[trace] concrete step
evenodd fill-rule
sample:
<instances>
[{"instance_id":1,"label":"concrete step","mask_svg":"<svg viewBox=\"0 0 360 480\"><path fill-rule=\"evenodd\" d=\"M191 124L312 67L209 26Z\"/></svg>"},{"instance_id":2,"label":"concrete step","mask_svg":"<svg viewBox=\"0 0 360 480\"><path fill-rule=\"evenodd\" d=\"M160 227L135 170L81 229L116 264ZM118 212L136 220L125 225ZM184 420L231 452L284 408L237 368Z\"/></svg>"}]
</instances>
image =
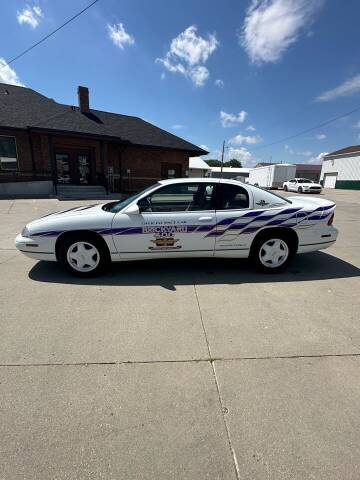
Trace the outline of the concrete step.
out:
<instances>
[{"instance_id":1,"label":"concrete step","mask_svg":"<svg viewBox=\"0 0 360 480\"><path fill-rule=\"evenodd\" d=\"M95 185L85 185L87 186L79 185L58 185L57 189L58 193L58 198L63 199L98 199L107 198L107 194L106 190L103 186Z\"/></svg>"}]
</instances>

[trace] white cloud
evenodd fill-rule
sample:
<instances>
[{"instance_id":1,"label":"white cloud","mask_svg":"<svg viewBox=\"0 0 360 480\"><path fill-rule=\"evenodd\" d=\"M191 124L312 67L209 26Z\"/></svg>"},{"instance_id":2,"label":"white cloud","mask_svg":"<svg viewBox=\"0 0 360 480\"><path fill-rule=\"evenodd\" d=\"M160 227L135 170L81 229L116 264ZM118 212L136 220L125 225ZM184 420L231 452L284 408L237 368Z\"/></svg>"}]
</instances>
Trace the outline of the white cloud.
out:
<instances>
[{"instance_id":1,"label":"white cloud","mask_svg":"<svg viewBox=\"0 0 360 480\"><path fill-rule=\"evenodd\" d=\"M206 38L197 34L197 27L193 25L186 29L171 41L170 48L164 58L157 58L156 62L161 63L169 71L173 73L180 73L189 78L197 86L203 86L210 75L208 70L205 66L205 64L212 53L215 51L219 44L215 34L208 34Z\"/></svg>"},{"instance_id":2,"label":"white cloud","mask_svg":"<svg viewBox=\"0 0 360 480\"><path fill-rule=\"evenodd\" d=\"M254 166L258 162L247 149L243 147L237 148L230 147L228 150L228 160L232 159L236 159L240 161L241 161L242 165L248 167Z\"/></svg>"},{"instance_id":3,"label":"white cloud","mask_svg":"<svg viewBox=\"0 0 360 480\"><path fill-rule=\"evenodd\" d=\"M289 145L285 145L284 147L287 152L292 155L299 156L309 156L313 154L313 152L308 150L302 151L296 151L292 149Z\"/></svg>"},{"instance_id":4,"label":"white cloud","mask_svg":"<svg viewBox=\"0 0 360 480\"><path fill-rule=\"evenodd\" d=\"M112 25L108 24L107 27L109 38L113 41L114 45L115 45L121 49L124 49L125 44L126 45L133 45L135 42L135 38L131 35L127 33L124 27L123 23L119 23Z\"/></svg>"},{"instance_id":5,"label":"white cloud","mask_svg":"<svg viewBox=\"0 0 360 480\"><path fill-rule=\"evenodd\" d=\"M184 125L180 124L173 124L171 128L175 130L179 130L184 128Z\"/></svg>"},{"instance_id":6,"label":"white cloud","mask_svg":"<svg viewBox=\"0 0 360 480\"><path fill-rule=\"evenodd\" d=\"M315 137L319 140L323 140L327 138L327 135L322 133L322 134L315 135L317 136Z\"/></svg>"},{"instance_id":7,"label":"white cloud","mask_svg":"<svg viewBox=\"0 0 360 480\"><path fill-rule=\"evenodd\" d=\"M19 86L24 86L21 82L17 74L6 62L3 58L0 58L0 82Z\"/></svg>"},{"instance_id":8,"label":"white cloud","mask_svg":"<svg viewBox=\"0 0 360 480\"><path fill-rule=\"evenodd\" d=\"M161 80L164 80L166 77L166 75L163 71L161 74Z\"/></svg>"},{"instance_id":9,"label":"white cloud","mask_svg":"<svg viewBox=\"0 0 360 480\"><path fill-rule=\"evenodd\" d=\"M220 120L223 127L229 127L234 126L239 123L243 123L245 120L247 116L247 112L243 110L238 113L239 114L228 113L224 111L220 111Z\"/></svg>"},{"instance_id":10,"label":"white cloud","mask_svg":"<svg viewBox=\"0 0 360 480\"><path fill-rule=\"evenodd\" d=\"M252 131L252 132L256 131L256 128L252 125L248 125L250 126L246 127L247 132L248 131Z\"/></svg>"},{"instance_id":11,"label":"white cloud","mask_svg":"<svg viewBox=\"0 0 360 480\"><path fill-rule=\"evenodd\" d=\"M209 152L210 152L210 148L206 145L204 144L199 145L200 148Z\"/></svg>"},{"instance_id":12,"label":"white cloud","mask_svg":"<svg viewBox=\"0 0 360 480\"><path fill-rule=\"evenodd\" d=\"M223 88L224 86L224 81L220 79L216 79L218 80L215 80L214 85L220 88Z\"/></svg>"},{"instance_id":13,"label":"white cloud","mask_svg":"<svg viewBox=\"0 0 360 480\"><path fill-rule=\"evenodd\" d=\"M314 156L306 160L305 163L310 164L318 164L322 163L323 159L324 156L328 154L328 152L323 152L316 156Z\"/></svg>"},{"instance_id":14,"label":"white cloud","mask_svg":"<svg viewBox=\"0 0 360 480\"><path fill-rule=\"evenodd\" d=\"M330 101L335 99L339 97L348 96L360 92L360 74L347 80L338 86L333 89L326 91L316 98L316 101Z\"/></svg>"},{"instance_id":15,"label":"white cloud","mask_svg":"<svg viewBox=\"0 0 360 480\"><path fill-rule=\"evenodd\" d=\"M250 58L252 62L260 64L279 61L289 47L296 42L302 29L310 25L316 12L325 1L322 0L252 0L250 6L247 11L244 23L240 37L240 42Z\"/></svg>"},{"instance_id":16,"label":"white cloud","mask_svg":"<svg viewBox=\"0 0 360 480\"><path fill-rule=\"evenodd\" d=\"M254 136L246 135L239 134L229 140L229 144L233 145L252 144L256 144L261 142L263 140L257 135Z\"/></svg>"},{"instance_id":17,"label":"white cloud","mask_svg":"<svg viewBox=\"0 0 360 480\"><path fill-rule=\"evenodd\" d=\"M43 17L42 9L38 6L36 5L31 7L30 6L26 6L23 10L19 11L17 11L17 19L20 24L28 24L34 29L38 27L40 22Z\"/></svg>"},{"instance_id":18,"label":"white cloud","mask_svg":"<svg viewBox=\"0 0 360 480\"><path fill-rule=\"evenodd\" d=\"M359 129L360 129L360 119L355 125L354 123L354 128Z\"/></svg>"}]
</instances>

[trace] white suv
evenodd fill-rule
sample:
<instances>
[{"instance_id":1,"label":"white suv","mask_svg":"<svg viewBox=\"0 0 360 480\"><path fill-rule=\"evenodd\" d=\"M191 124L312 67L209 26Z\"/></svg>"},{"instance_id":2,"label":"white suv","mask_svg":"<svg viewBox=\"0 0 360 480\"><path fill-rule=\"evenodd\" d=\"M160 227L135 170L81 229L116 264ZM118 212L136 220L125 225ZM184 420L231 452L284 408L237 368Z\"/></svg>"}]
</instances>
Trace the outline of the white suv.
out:
<instances>
[{"instance_id":1,"label":"white suv","mask_svg":"<svg viewBox=\"0 0 360 480\"><path fill-rule=\"evenodd\" d=\"M322 189L322 185L315 183L311 180L304 178L295 178L283 183L283 189L286 191L294 191L300 193L321 193Z\"/></svg>"}]
</instances>

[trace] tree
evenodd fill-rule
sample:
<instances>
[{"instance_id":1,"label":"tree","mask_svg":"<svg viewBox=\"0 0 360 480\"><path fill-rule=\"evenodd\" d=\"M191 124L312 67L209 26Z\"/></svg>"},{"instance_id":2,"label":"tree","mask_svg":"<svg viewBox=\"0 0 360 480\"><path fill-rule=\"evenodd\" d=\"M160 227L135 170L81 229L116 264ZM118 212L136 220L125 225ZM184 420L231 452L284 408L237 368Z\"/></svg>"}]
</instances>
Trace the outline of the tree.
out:
<instances>
[{"instance_id":1,"label":"tree","mask_svg":"<svg viewBox=\"0 0 360 480\"><path fill-rule=\"evenodd\" d=\"M242 167L242 165L241 161L238 160L233 158L234 159L231 159L223 165L227 167L240 168Z\"/></svg>"},{"instance_id":2,"label":"tree","mask_svg":"<svg viewBox=\"0 0 360 480\"><path fill-rule=\"evenodd\" d=\"M221 161L214 159L208 159L210 160L205 160L206 163L211 167L221 167Z\"/></svg>"}]
</instances>

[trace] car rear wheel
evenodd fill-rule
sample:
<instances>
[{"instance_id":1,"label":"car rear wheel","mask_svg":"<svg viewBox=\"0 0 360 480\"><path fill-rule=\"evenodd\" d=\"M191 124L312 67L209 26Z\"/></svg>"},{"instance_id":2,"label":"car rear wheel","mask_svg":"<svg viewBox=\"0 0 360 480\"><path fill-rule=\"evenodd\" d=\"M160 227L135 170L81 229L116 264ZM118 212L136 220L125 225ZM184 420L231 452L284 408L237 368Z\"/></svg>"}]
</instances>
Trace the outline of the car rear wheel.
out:
<instances>
[{"instance_id":1,"label":"car rear wheel","mask_svg":"<svg viewBox=\"0 0 360 480\"><path fill-rule=\"evenodd\" d=\"M59 253L59 257L60 261L71 274L80 277L87 277L94 276L104 270L108 263L109 255L102 243L102 242L94 238L88 238L85 236L81 237L76 237L65 239L60 248Z\"/></svg>"},{"instance_id":2,"label":"car rear wheel","mask_svg":"<svg viewBox=\"0 0 360 480\"><path fill-rule=\"evenodd\" d=\"M284 191L288 191L288 188L286 184L284 187Z\"/></svg>"},{"instance_id":3,"label":"car rear wheel","mask_svg":"<svg viewBox=\"0 0 360 480\"><path fill-rule=\"evenodd\" d=\"M299 187L298 189L298 193L303 193L303 191L302 187Z\"/></svg>"},{"instance_id":4,"label":"car rear wheel","mask_svg":"<svg viewBox=\"0 0 360 480\"><path fill-rule=\"evenodd\" d=\"M285 234L276 235L276 232L263 237L256 241L252 248L251 257L257 268L258 269L265 272L277 272L285 269L289 264L295 253L295 248L293 243L289 237Z\"/></svg>"}]
</instances>

